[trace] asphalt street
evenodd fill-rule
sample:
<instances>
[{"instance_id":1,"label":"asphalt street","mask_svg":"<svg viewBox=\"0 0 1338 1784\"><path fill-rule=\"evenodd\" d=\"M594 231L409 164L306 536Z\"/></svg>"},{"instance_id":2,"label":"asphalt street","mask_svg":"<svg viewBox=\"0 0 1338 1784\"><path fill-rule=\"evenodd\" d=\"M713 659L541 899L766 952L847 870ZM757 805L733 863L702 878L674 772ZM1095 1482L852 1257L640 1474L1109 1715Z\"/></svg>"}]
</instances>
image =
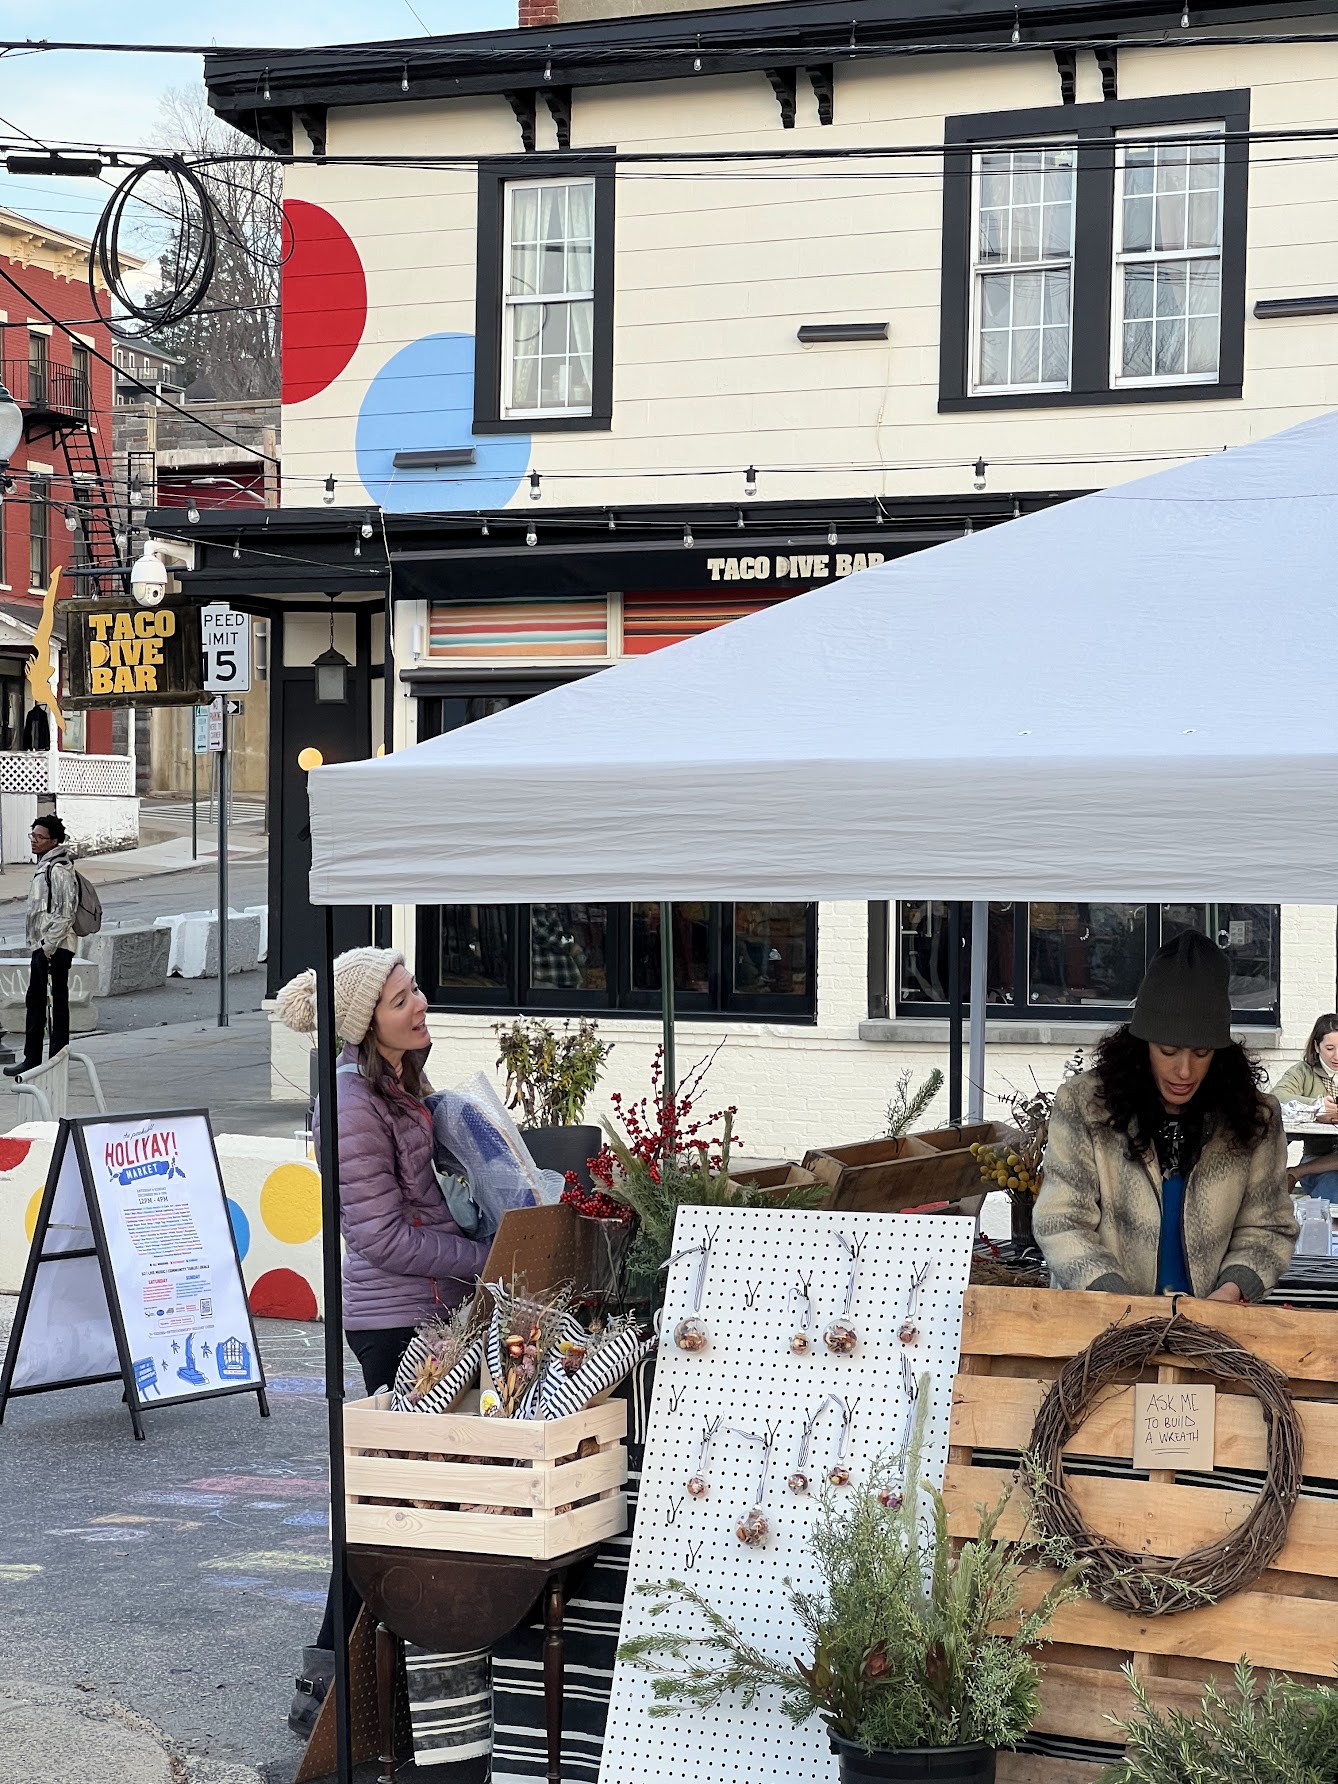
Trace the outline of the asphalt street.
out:
<instances>
[{"instance_id":1,"label":"asphalt street","mask_svg":"<svg viewBox=\"0 0 1338 1784\"><path fill-rule=\"evenodd\" d=\"M301 1646L314 1640L322 1612L328 1571L328 1511L322 1326L263 1321L258 1335L270 1382L271 1418L260 1420L252 1393L149 1412L147 1442L137 1444L115 1385L66 1390L11 1402L0 1435L0 1678L69 1687L126 1707L161 1729L188 1758L249 1765L269 1784L290 1781L302 1750L285 1723ZM6 1299L0 1317L7 1327L15 1303Z\"/></svg>"}]
</instances>

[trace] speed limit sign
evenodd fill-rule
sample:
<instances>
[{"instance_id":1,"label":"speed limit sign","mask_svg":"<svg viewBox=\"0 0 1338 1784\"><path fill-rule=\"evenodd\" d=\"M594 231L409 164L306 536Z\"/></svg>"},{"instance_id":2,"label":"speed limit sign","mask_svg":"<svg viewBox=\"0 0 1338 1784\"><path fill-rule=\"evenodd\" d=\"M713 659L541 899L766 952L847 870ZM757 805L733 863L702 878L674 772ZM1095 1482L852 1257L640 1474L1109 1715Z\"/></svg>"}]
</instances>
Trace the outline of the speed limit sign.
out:
<instances>
[{"instance_id":1,"label":"speed limit sign","mask_svg":"<svg viewBox=\"0 0 1338 1784\"><path fill-rule=\"evenodd\" d=\"M201 633L205 692L231 694L249 692L251 687L251 617L223 605L204 607L201 617Z\"/></svg>"}]
</instances>

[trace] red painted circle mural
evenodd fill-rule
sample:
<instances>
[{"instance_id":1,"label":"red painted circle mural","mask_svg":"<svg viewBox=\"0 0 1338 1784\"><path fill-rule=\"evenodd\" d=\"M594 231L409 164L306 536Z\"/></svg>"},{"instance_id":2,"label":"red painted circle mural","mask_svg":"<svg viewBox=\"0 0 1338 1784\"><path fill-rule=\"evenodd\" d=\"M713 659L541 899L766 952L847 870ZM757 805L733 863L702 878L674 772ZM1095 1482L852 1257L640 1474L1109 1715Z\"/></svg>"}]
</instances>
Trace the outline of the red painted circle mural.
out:
<instances>
[{"instance_id":1,"label":"red painted circle mural","mask_svg":"<svg viewBox=\"0 0 1338 1784\"><path fill-rule=\"evenodd\" d=\"M314 1291L304 1278L289 1268L274 1268L262 1274L252 1286L248 1298L249 1309L257 1317L312 1321L319 1315Z\"/></svg>"},{"instance_id":2,"label":"red painted circle mural","mask_svg":"<svg viewBox=\"0 0 1338 1784\"><path fill-rule=\"evenodd\" d=\"M366 275L354 242L336 219L326 209L303 200L289 199L284 201L285 259L282 271L282 396L285 404L300 402L323 392L346 368L363 335L367 317Z\"/></svg>"}]
</instances>

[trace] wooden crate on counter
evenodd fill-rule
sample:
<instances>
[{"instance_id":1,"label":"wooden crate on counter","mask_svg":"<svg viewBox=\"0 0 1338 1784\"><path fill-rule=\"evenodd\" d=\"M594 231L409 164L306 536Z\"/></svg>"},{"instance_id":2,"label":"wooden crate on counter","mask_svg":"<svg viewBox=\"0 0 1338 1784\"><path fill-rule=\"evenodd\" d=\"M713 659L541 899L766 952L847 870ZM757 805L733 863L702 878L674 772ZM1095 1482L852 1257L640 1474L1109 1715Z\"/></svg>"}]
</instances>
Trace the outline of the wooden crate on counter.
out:
<instances>
[{"instance_id":1,"label":"wooden crate on counter","mask_svg":"<svg viewBox=\"0 0 1338 1784\"><path fill-rule=\"evenodd\" d=\"M344 1410L345 1488L348 1543L552 1559L626 1531L626 1401L612 1398L570 1416L547 1420L484 1419L473 1412L434 1414L392 1411L377 1398L349 1401ZM496 1507L496 1511L459 1510L460 1505Z\"/></svg>"},{"instance_id":2,"label":"wooden crate on counter","mask_svg":"<svg viewBox=\"0 0 1338 1784\"><path fill-rule=\"evenodd\" d=\"M1283 1551L1254 1585L1219 1602L1158 1617L1125 1613L1092 1598L1062 1608L1039 1655L1044 1668L1038 1734L1109 1744L1118 1738L1106 1716L1127 1716L1135 1707L1120 1668L1129 1662L1156 1705L1192 1711L1209 1676L1229 1689L1231 1667L1244 1654L1260 1669L1333 1682L1338 1639L1338 1500L1330 1495L1338 1470L1338 1323L1318 1312L1185 1300L1186 1316L1229 1334L1286 1374L1305 1429L1304 1483ZM1115 1321L1168 1316L1166 1299L975 1286L967 1291L944 1493L952 1535L968 1538L978 1530L980 1505L993 1505L1012 1476L1045 1392L1065 1364ZM1070 1488L1089 1526L1137 1552L1181 1555L1239 1525L1255 1497L1249 1475L1265 1468L1265 1429L1255 1398L1218 1379L1214 1471L1177 1478L1173 1472L1133 1473L1133 1385L1112 1388L1068 1446ZM999 1755L999 1784L1069 1784L1100 1775L1069 1752L1063 1760L1035 1754ZM1209 1381L1176 1359L1164 1359L1144 1372L1144 1380ZM1017 1535L1024 1521L1026 1501L1018 1488L998 1534ZM1038 1597L1049 1577L1038 1572L1029 1581L1029 1596Z\"/></svg>"},{"instance_id":3,"label":"wooden crate on counter","mask_svg":"<svg viewBox=\"0 0 1338 1784\"><path fill-rule=\"evenodd\" d=\"M943 1203L965 1204L960 1211L975 1213L984 1195L978 1163L968 1148L974 1143L1003 1144L1016 1139L1016 1130L999 1123L991 1122L911 1134L900 1139L884 1138L809 1150L802 1163L830 1188L827 1207L873 1212L889 1212Z\"/></svg>"}]
</instances>

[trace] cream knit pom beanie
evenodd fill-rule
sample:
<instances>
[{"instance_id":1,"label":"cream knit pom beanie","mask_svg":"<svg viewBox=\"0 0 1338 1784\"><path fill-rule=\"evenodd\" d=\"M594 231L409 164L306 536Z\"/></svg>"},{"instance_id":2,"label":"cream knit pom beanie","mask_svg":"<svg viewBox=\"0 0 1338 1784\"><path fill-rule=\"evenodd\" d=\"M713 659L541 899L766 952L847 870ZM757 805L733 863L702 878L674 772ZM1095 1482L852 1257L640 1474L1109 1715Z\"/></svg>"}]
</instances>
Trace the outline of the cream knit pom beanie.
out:
<instances>
[{"instance_id":1,"label":"cream knit pom beanie","mask_svg":"<svg viewBox=\"0 0 1338 1784\"><path fill-rule=\"evenodd\" d=\"M399 951L363 947L346 951L334 961L334 997L336 1026L340 1039L355 1046L360 1045L370 1028L374 1011L386 982L394 968L405 963ZM276 1013L284 1024L299 1033L314 1035L317 1027L317 977L310 968L282 987L276 1000Z\"/></svg>"}]
</instances>

